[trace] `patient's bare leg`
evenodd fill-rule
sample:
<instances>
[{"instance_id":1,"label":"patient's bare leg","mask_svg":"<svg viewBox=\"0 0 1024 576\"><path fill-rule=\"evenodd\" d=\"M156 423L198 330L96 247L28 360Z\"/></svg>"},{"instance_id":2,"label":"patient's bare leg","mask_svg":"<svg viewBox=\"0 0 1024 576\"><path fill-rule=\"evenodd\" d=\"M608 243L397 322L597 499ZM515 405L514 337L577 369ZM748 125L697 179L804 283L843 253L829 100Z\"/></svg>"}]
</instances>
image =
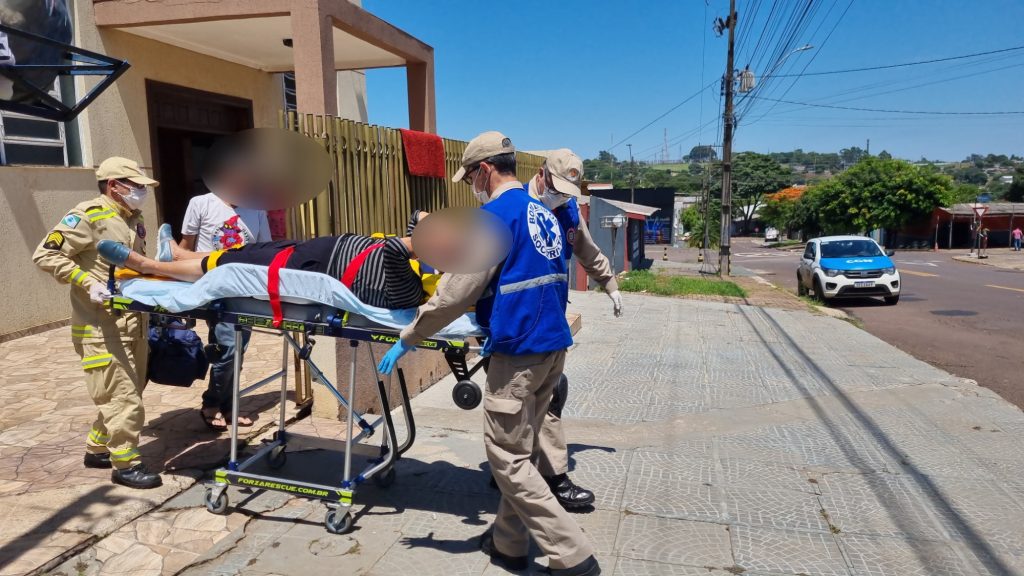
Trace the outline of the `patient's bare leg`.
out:
<instances>
[{"instance_id":1,"label":"patient's bare leg","mask_svg":"<svg viewBox=\"0 0 1024 576\"><path fill-rule=\"evenodd\" d=\"M125 263L125 267L149 275L158 275L189 282L195 282L204 275L200 259L206 254L197 254L198 258L168 262L160 262L149 258L136 252L132 252Z\"/></svg>"}]
</instances>

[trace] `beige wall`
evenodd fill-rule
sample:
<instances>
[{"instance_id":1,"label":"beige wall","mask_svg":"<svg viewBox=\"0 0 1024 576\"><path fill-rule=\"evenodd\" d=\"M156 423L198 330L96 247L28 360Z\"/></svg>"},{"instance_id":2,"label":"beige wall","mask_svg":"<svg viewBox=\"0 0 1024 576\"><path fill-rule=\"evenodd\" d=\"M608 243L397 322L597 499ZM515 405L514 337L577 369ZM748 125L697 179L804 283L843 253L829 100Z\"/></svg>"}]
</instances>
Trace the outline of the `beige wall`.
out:
<instances>
[{"instance_id":1,"label":"beige wall","mask_svg":"<svg viewBox=\"0 0 1024 576\"><path fill-rule=\"evenodd\" d=\"M68 318L70 314L68 294L69 286L59 284L50 276L37 269L30 257L49 231L73 206L97 195L94 173L89 169L46 168L40 167L1 167L0 172L0 244L2 251L0 264L0 341L20 331Z\"/></svg>"},{"instance_id":2,"label":"beige wall","mask_svg":"<svg viewBox=\"0 0 1024 576\"><path fill-rule=\"evenodd\" d=\"M152 166L145 85L147 79L253 100L254 126L277 126L279 110L283 107L283 87L275 75L112 29L99 30L94 24L92 2L75 2L75 45L126 60L132 67L80 115L85 165L93 165L114 154L137 159L149 170ZM77 90L81 94L95 83L93 79L79 78Z\"/></svg>"},{"instance_id":3,"label":"beige wall","mask_svg":"<svg viewBox=\"0 0 1024 576\"><path fill-rule=\"evenodd\" d=\"M364 123L368 123L368 116L365 72L358 70L353 71L337 71L338 113L339 117Z\"/></svg>"}]
</instances>

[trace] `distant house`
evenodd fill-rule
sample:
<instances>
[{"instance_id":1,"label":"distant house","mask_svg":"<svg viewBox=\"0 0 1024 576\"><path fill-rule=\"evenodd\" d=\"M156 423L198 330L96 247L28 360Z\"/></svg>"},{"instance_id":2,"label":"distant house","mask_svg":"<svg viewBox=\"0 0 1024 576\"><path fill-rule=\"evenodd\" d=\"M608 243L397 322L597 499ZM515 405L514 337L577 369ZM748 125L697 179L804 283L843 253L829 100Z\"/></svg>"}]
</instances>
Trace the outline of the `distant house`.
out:
<instances>
[{"instance_id":1,"label":"distant house","mask_svg":"<svg viewBox=\"0 0 1024 576\"><path fill-rule=\"evenodd\" d=\"M1012 184L1014 181L1014 176L1012 175L1003 175L999 177L999 182L1003 184Z\"/></svg>"}]
</instances>

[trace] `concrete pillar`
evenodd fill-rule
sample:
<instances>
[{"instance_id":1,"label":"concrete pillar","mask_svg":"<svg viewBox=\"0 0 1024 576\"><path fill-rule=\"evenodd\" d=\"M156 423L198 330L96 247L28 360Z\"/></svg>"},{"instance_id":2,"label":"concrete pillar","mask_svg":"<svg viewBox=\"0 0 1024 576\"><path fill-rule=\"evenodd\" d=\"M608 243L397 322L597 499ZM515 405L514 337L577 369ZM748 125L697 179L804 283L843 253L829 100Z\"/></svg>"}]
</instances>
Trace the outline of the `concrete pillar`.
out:
<instances>
[{"instance_id":1,"label":"concrete pillar","mask_svg":"<svg viewBox=\"0 0 1024 576\"><path fill-rule=\"evenodd\" d=\"M294 8L291 14L293 54L296 82L297 109L301 113L325 114L335 116L338 111L337 81L334 67L333 20L319 8L319 3L314 0Z\"/></svg>"},{"instance_id":2,"label":"concrete pillar","mask_svg":"<svg viewBox=\"0 0 1024 576\"><path fill-rule=\"evenodd\" d=\"M409 113L409 129L432 133L436 133L435 92L434 81L434 71L433 61L406 64Z\"/></svg>"}]
</instances>

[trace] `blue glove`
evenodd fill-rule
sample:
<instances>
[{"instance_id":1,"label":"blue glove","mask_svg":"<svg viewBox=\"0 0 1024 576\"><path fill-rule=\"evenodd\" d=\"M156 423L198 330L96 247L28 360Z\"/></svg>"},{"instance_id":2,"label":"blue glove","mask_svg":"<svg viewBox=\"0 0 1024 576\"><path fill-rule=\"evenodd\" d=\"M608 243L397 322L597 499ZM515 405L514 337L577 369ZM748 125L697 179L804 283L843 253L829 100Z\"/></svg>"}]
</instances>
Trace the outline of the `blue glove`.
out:
<instances>
[{"instance_id":1,"label":"blue glove","mask_svg":"<svg viewBox=\"0 0 1024 576\"><path fill-rule=\"evenodd\" d=\"M405 344L400 338L389 350L383 357L378 366L378 371L385 375L390 375L396 366L399 359L407 353L414 350L415 346Z\"/></svg>"}]
</instances>

